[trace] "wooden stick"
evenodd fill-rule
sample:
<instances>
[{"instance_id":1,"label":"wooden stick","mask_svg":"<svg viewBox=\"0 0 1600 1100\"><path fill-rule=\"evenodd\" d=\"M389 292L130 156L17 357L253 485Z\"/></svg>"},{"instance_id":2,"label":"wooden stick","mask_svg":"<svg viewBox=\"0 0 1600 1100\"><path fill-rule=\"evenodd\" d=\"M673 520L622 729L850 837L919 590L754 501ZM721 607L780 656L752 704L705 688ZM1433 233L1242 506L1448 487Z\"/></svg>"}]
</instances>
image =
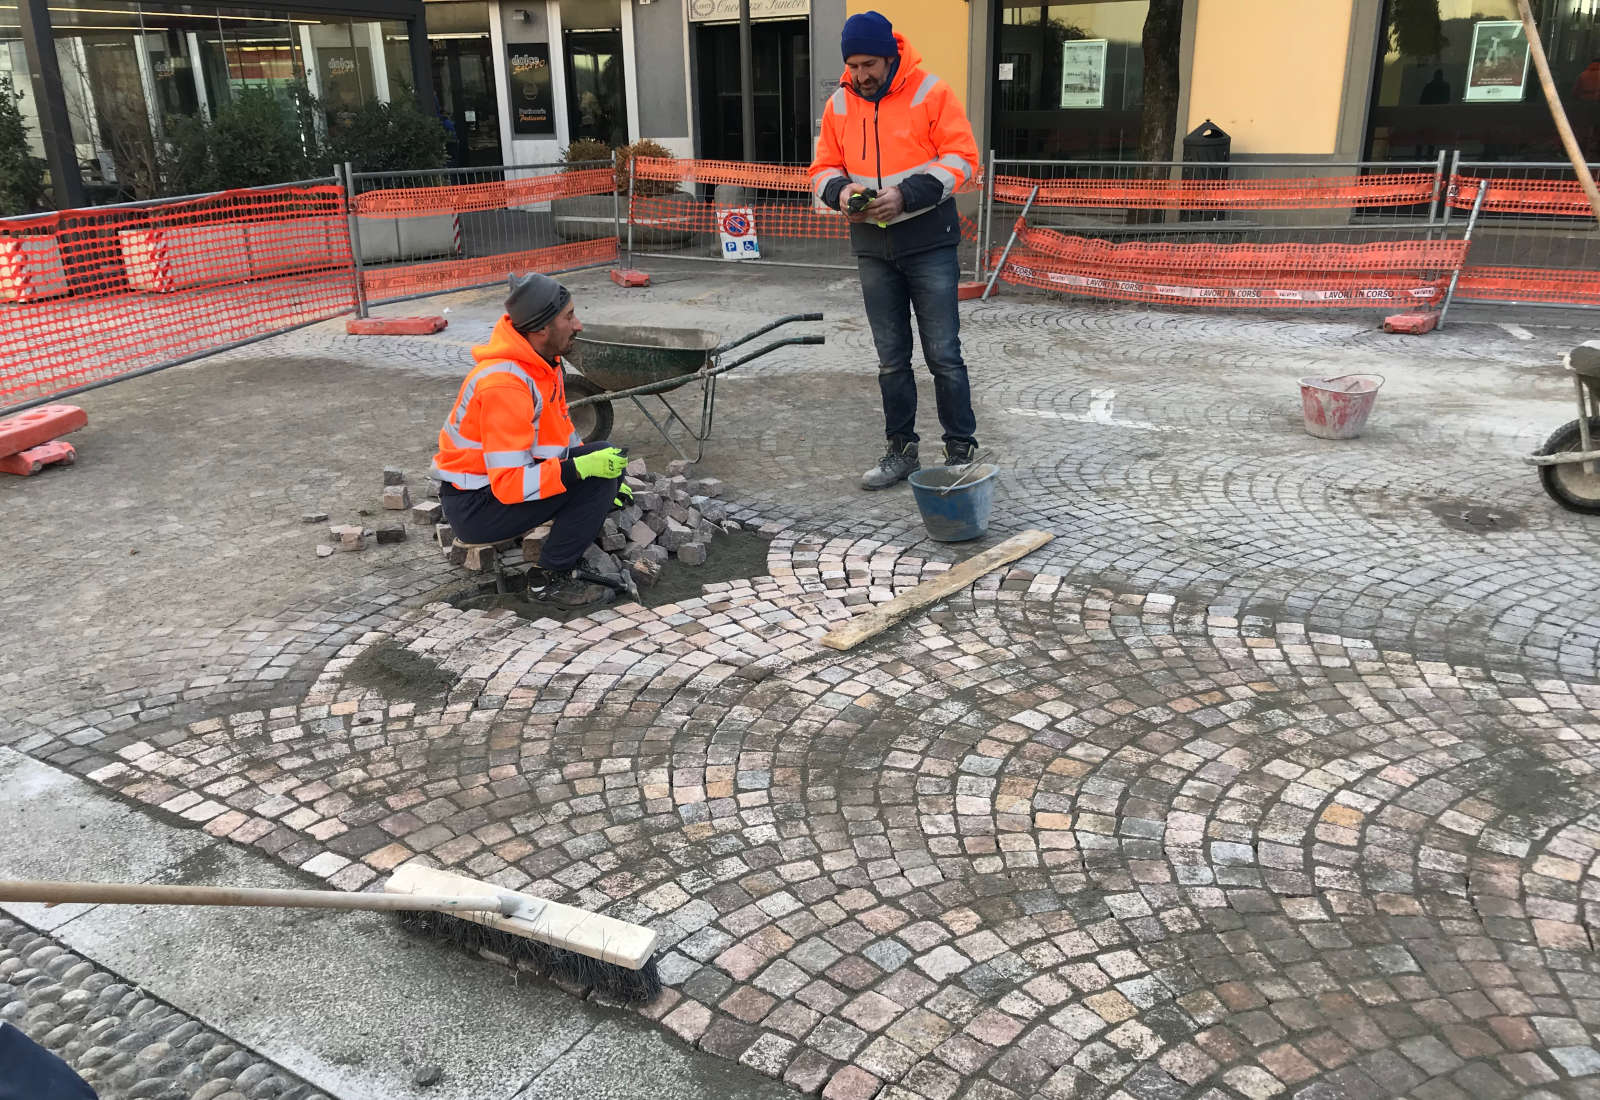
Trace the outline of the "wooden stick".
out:
<instances>
[{"instance_id":1,"label":"wooden stick","mask_svg":"<svg viewBox=\"0 0 1600 1100\"><path fill-rule=\"evenodd\" d=\"M1024 556L1051 540L1053 536L1045 531L1029 530L1016 535L932 578L875 609L852 620L821 639L822 644L837 650L845 651L886 629L915 610L952 594L999 567Z\"/></svg>"},{"instance_id":2,"label":"wooden stick","mask_svg":"<svg viewBox=\"0 0 1600 1100\"><path fill-rule=\"evenodd\" d=\"M478 882L475 891L400 895L336 891L84 882L11 880L0 882L0 901L44 903L48 906L67 903L316 908L355 910L515 913L521 905L518 895Z\"/></svg>"},{"instance_id":3,"label":"wooden stick","mask_svg":"<svg viewBox=\"0 0 1600 1100\"><path fill-rule=\"evenodd\" d=\"M1573 132L1551 75L1548 61L1528 0L1517 0L1519 12L1532 55L1552 117L1569 158L1594 212L1596 219L1600 222L1600 190L1597 186Z\"/></svg>"}]
</instances>

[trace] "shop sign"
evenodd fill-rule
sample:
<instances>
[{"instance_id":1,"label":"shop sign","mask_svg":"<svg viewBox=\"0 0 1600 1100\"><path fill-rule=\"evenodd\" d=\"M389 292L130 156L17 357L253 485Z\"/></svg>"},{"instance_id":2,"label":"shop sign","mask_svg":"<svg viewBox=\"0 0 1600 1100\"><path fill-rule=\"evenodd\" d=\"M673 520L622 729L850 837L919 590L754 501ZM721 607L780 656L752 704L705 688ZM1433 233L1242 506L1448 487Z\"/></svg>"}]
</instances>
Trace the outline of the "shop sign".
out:
<instances>
[{"instance_id":1,"label":"shop sign","mask_svg":"<svg viewBox=\"0 0 1600 1100\"><path fill-rule=\"evenodd\" d=\"M513 43L507 45L507 53L513 132L520 135L554 136L555 132L553 117L553 89L549 58L549 45L545 43Z\"/></svg>"},{"instance_id":2,"label":"shop sign","mask_svg":"<svg viewBox=\"0 0 1600 1100\"><path fill-rule=\"evenodd\" d=\"M805 18L810 15L810 0L750 0L750 15L753 20ZM739 0L689 0L689 18L691 22L716 22L739 21Z\"/></svg>"},{"instance_id":3,"label":"shop sign","mask_svg":"<svg viewBox=\"0 0 1600 1100\"><path fill-rule=\"evenodd\" d=\"M753 208L737 208L718 211L718 222L721 239L721 257L728 260L751 259L760 259L760 251L755 228Z\"/></svg>"},{"instance_id":4,"label":"shop sign","mask_svg":"<svg viewBox=\"0 0 1600 1100\"><path fill-rule=\"evenodd\" d=\"M1104 39L1092 40L1071 40L1063 43L1062 51L1060 107L1065 108L1100 108L1104 106L1105 73L1108 41Z\"/></svg>"},{"instance_id":5,"label":"shop sign","mask_svg":"<svg viewBox=\"0 0 1600 1100\"><path fill-rule=\"evenodd\" d=\"M1466 88L1462 99L1467 102L1519 102L1524 99L1526 78L1530 55L1528 42L1521 21L1479 21L1474 26Z\"/></svg>"}]
</instances>

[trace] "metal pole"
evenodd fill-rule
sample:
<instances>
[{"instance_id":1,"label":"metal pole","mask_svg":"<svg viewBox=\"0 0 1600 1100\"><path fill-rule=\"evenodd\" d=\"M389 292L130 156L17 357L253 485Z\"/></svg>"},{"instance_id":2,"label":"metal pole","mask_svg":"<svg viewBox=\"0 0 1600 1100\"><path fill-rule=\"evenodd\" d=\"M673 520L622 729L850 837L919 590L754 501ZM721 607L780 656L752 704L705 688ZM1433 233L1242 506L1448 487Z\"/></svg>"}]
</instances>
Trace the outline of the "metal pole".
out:
<instances>
[{"instance_id":1,"label":"metal pole","mask_svg":"<svg viewBox=\"0 0 1600 1100\"><path fill-rule=\"evenodd\" d=\"M21 34L31 75L42 140L51 176L52 197L57 210L86 206L86 195L74 148L74 140L47 0L20 0L18 7Z\"/></svg>"},{"instance_id":2,"label":"metal pole","mask_svg":"<svg viewBox=\"0 0 1600 1100\"><path fill-rule=\"evenodd\" d=\"M627 234L627 263L629 268L633 268L633 252L634 246L633 237L635 184L634 169L635 159L629 158L629 182L628 186L629 198L629 208Z\"/></svg>"},{"instance_id":3,"label":"metal pole","mask_svg":"<svg viewBox=\"0 0 1600 1100\"><path fill-rule=\"evenodd\" d=\"M1002 270L1017 237L1017 226L1023 224L1039 189L1039 185L1035 184L1016 223L1014 223L1011 234L994 271L990 277L981 300L987 300Z\"/></svg>"},{"instance_id":4,"label":"metal pole","mask_svg":"<svg viewBox=\"0 0 1600 1100\"><path fill-rule=\"evenodd\" d=\"M613 196L614 218L614 238L620 242L621 235L620 189L616 184L613 171ZM619 267L621 258L619 249Z\"/></svg>"},{"instance_id":5,"label":"metal pole","mask_svg":"<svg viewBox=\"0 0 1600 1100\"><path fill-rule=\"evenodd\" d=\"M1455 194L1460 162L1460 150L1456 148L1453 152L1449 174L1444 185L1444 208L1441 220L1442 227L1447 230L1451 220L1453 207L1452 200Z\"/></svg>"},{"instance_id":6,"label":"metal pole","mask_svg":"<svg viewBox=\"0 0 1600 1100\"><path fill-rule=\"evenodd\" d=\"M1462 243L1469 246L1474 228L1489 187L1487 180L1482 180L1469 219ZM1461 262L1452 274L1445 301L1441 308L1437 329L1444 328L1445 317L1454 295L1461 271L1466 261L1466 251L1464 251Z\"/></svg>"},{"instance_id":7,"label":"metal pole","mask_svg":"<svg viewBox=\"0 0 1600 1100\"><path fill-rule=\"evenodd\" d=\"M739 41L741 96L741 119L743 134L743 159L747 163L755 163L755 124L753 78L753 57L751 34L750 0L739 0Z\"/></svg>"},{"instance_id":8,"label":"metal pole","mask_svg":"<svg viewBox=\"0 0 1600 1100\"><path fill-rule=\"evenodd\" d=\"M347 161L342 166L343 182L345 187L348 215L347 220L353 263L352 268L354 280L358 317L363 319L369 316L364 284L364 274L361 242L352 167L351 163Z\"/></svg>"}]
</instances>

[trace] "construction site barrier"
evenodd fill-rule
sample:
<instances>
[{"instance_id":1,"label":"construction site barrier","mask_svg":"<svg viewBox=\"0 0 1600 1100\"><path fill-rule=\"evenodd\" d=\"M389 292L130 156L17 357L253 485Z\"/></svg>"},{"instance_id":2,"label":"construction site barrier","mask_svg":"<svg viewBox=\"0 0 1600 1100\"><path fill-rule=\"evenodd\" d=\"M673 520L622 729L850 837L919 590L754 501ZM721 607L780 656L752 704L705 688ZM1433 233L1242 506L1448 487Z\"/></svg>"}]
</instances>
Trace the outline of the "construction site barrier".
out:
<instances>
[{"instance_id":1,"label":"construction site barrier","mask_svg":"<svg viewBox=\"0 0 1600 1100\"><path fill-rule=\"evenodd\" d=\"M408 265L402 267L369 269L363 272L363 286L369 302L456 290L498 281L511 272L539 271L549 273L616 261L619 245L615 236L588 241L475 258Z\"/></svg>"},{"instance_id":2,"label":"construction site barrier","mask_svg":"<svg viewBox=\"0 0 1600 1100\"><path fill-rule=\"evenodd\" d=\"M1048 289L1123 300L1188 305L1271 307L1300 306L1374 308L1436 306L1443 302L1453 273L1460 267L1468 246L1463 240L1397 241L1363 244L1229 244L1134 241L1120 244L1028 226L1018 221L1015 246L999 272L1006 281ZM991 262L1002 262L999 249Z\"/></svg>"},{"instance_id":3,"label":"construction site barrier","mask_svg":"<svg viewBox=\"0 0 1600 1100\"><path fill-rule=\"evenodd\" d=\"M1394 173L1334 177L1240 180L1137 179L1071 178L1039 179L1015 175L996 175L992 197L998 202L1022 205L1038 187L1033 206L1114 209L1166 210L1274 210L1409 206L1436 201L1440 178L1430 173Z\"/></svg>"},{"instance_id":4,"label":"construction site barrier","mask_svg":"<svg viewBox=\"0 0 1600 1100\"><path fill-rule=\"evenodd\" d=\"M1452 178L1449 199L1450 205L1457 209L1470 210L1476 202L1480 188L1487 188L1482 207L1483 213L1506 214L1554 215L1593 219L1594 211L1578 180L1480 178L1458 175Z\"/></svg>"},{"instance_id":5,"label":"construction site barrier","mask_svg":"<svg viewBox=\"0 0 1600 1100\"><path fill-rule=\"evenodd\" d=\"M404 217L500 210L543 203L558 198L612 193L615 185L613 169L599 168L472 184L411 187L369 191L355 196L354 207L358 214Z\"/></svg>"},{"instance_id":6,"label":"construction site barrier","mask_svg":"<svg viewBox=\"0 0 1600 1100\"><path fill-rule=\"evenodd\" d=\"M1600 271L1487 265L1463 267L1456 293L1459 298L1470 301L1542 304L1600 308Z\"/></svg>"},{"instance_id":7,"label":"construction site barrier","mask_svg":"<svg viewBox=\"0 0 1600 1100\"><path fill-rule=\"evenodd\" d=\"M224 192L185 200L55 212L0 221L0 407L10 407L345 312L355 305L343 188L315 180L307 184Z\"/></svg>"}]
</instances>

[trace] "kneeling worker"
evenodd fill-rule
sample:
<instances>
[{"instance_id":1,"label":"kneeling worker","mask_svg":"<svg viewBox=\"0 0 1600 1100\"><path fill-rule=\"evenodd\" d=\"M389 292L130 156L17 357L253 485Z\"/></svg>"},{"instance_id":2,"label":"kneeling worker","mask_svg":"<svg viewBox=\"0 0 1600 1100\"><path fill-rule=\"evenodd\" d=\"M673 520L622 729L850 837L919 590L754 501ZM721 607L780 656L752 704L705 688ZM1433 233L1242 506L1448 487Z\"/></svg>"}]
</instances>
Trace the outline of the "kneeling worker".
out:
<instances>
[{"instance_id":1,"label":"kneeling worker","mask_svg":"<svg viewBox=\"0 0 1600 1100\"><path fill-rule=\"evenodd\" d=\"M546 276L534 273L513 278L505 309L487 344L471 349L476 365L468 374L441 432L432 472L441 482L440 498L445 517L462 541L487 543L514 538L548 521L553 524L539 561L528 573L528 600L568 609L607 601L611 590L583 581L573 573L585 549L595 540L609 511L631 494L620 482L627 460L609 441L584 445L567 412L561 359L583 328L566 287Z\"/></svg>"}]
</instances>

